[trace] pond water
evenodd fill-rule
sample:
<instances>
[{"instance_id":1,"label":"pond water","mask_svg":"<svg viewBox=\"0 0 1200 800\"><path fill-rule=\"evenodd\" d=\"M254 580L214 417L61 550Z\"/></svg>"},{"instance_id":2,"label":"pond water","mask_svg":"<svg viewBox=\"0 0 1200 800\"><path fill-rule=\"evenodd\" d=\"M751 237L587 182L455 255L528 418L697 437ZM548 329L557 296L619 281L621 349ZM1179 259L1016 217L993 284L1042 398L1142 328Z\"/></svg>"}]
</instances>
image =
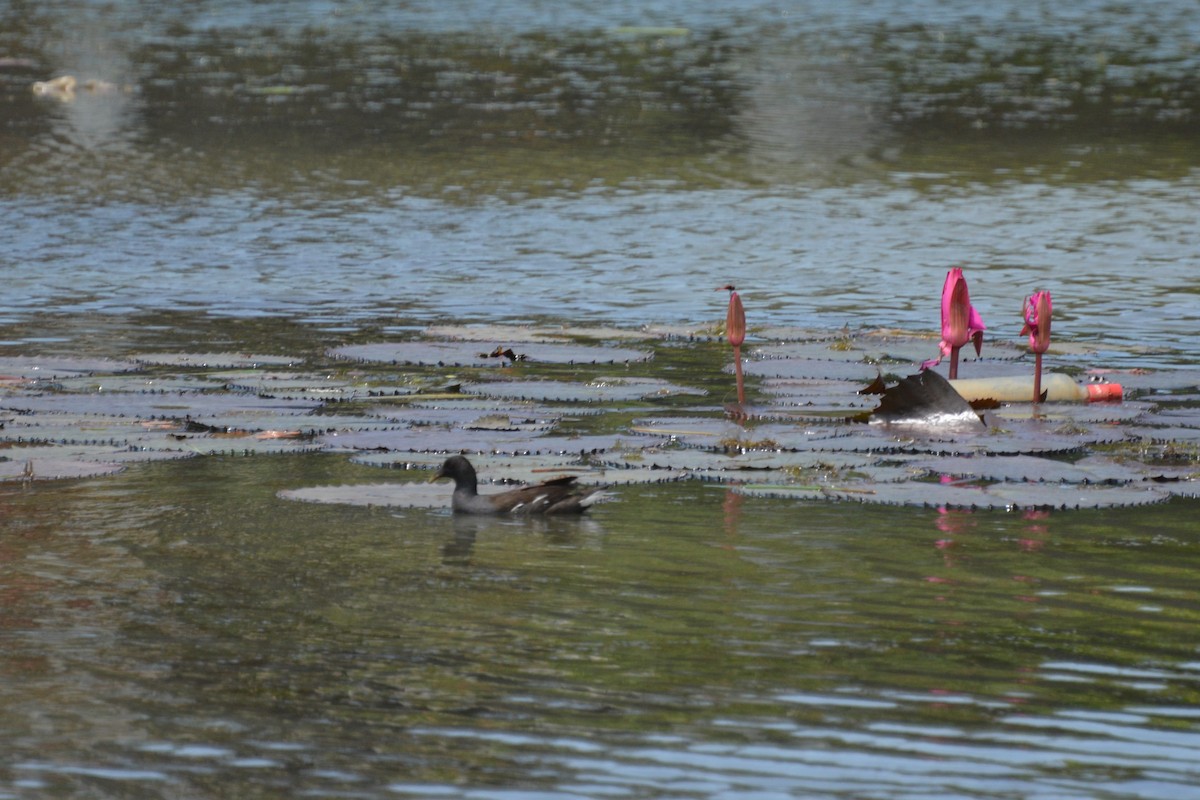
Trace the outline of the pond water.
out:
<instances>
[{"instance_id":1,"label":"pond water","mask_svg":"<svg viewBox=\"0 0 1200 800\"><path fill-rule=\"evenodd\" d=\"M1087 346L1095 367L1192 368L1200 345L1200 25L1192 4L862 3L495 3L51 3L0 5L0 356L128 357L133 354L232 352L292 356L325 370L328 347L404 339L432 323L713 327L724 318L724 283L738 284L752 326L935 332L944 271L962 264L992 337L1019 343L1021 298L1040 287L1054 292L1056 340ZM443 512L292 503L280 490L381 480L380 471L333 452L150 462L94 479L0 483L0 797L880 797L1200 797L1200 536L1193 498L1143 508L1029 514L886 507L745 497L716 482L629 485L584 520L463 521ZM715 387L708 354L681 340L642 371ZM1194 442L1172 455L1195 466Z\"/></svg>"}]
</instances>

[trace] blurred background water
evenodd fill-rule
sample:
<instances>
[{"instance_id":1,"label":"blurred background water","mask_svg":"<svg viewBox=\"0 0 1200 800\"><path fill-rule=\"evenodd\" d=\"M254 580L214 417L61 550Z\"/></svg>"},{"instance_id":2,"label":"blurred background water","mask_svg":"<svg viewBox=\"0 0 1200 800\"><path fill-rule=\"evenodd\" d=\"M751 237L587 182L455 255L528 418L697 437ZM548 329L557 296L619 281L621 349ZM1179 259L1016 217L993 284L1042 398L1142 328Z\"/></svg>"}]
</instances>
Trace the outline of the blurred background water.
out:
<instances>
[{"instance_id":1,"label":"blurred background water","mask_svg":"<svg viewBox=\"0 0 1200 800\"><path fill-rule=\"evenodd\" d=\"M148 12L120 4L7 4L0 42L5 126L0 140L7 319L56 310L120 315L177 310L236 316L275 315L340 324L362 317L559 317L624 323L705 319L713 314L711 287L732 281L744 287L753 320L766 323L934 326L939 278L950 264L967 266L978 307L1003 337L1031 287L1054 291L1062 333L1171 347L1196 331L1197 22L1188 3L1051 5L969 3L741 4L734 11L673 4L514 4L163 4ZM33 94L29 86L66 74L80 81L72 96Z\"/></svg>"},{"instance_id":2,"label":"blurred background water","mask_svg":"<svg viewBox=\"0 0 1200 800\"><path fill-rule=\"evenodd\" d=\"M1100 343L1113 366L1190 366L1200 345L1200 21L1191 2L618 2L48 2L0 2L0 352L117 356L145 349L312 353L336 343L441 321L646 324L719 322L725 282L741 289L752 325L936 328L941 280L950 265L965 266L975 302L996 338L1019 338L1021 298L1038 287L1054 292L1056 337ZM145 465L108 479L0 492L1 797L247 797L1199 797L1197 531L1190 505L1032 517L744 501L712 486L682 485L632 491L582 524L457 523L445 515L299 506L275 499L276 489L376 478L332 455Z\"/></svg>"}]
</instances>

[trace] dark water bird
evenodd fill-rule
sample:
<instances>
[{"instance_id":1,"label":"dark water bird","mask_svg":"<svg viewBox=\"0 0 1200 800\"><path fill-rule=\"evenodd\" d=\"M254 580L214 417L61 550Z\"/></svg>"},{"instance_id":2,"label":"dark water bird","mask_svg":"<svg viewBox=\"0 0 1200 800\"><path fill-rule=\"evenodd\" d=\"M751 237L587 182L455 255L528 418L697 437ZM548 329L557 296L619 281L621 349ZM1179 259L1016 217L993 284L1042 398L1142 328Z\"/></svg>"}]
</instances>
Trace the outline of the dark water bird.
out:
<instances>
[{"instance_id":1,"label":"dark water bird","mask_svg":"<svg viewBox=\"0 0 1200 800\"><path fill-rule=\"evenodd\" d=\"M936 427L954 424L977 428L986 426L971 404L956 391L951 382L932 370L924 370L901 379L894 386L884 387L881 379L863 392L881 394L880 404L870 415L872 421L890 423L922 424Z\"/></svg>"},{"instance_id":2,"label":"dark water bird","mask_svg":"<svg viewBox=\"0 0 1200 800\"><path fill-rule=\"evenodd\" d=\"M476 514L554 515L584 513L590 506L607 498L604 487L580 487L575 485L576 476L565 476L534 485L526 486L495 494L478 495L477 474L472 464L463 456L452 456L446 460L439 471L431 480L450 478L456 483L452 498L452 508L455 513Z\"/></svg>"}]
</instances>

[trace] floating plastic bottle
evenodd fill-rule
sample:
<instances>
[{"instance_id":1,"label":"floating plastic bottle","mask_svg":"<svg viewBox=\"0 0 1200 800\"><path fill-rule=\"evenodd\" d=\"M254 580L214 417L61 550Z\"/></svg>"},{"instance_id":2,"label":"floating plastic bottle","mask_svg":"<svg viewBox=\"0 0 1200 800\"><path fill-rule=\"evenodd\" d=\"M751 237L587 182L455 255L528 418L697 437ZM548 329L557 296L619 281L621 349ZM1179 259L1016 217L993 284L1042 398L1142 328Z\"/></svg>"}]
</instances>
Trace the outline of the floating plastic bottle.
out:
<instances>
[{"instance_id":1,"label":"floating plastic bottle","mask_svg":"<svg viewBox=\"0 0 1200 800\"><path fill-rule=\"evenodd\" d=\"M1002 402L1031 402L1033 398L1033 376L1016 376L1012 377L982 378L950 380L951 384L960 395L969 401L991 399ZM1061 373L1049 373L1042 376L1041 388L1047 402L1081 402L1120 401L1123 396L1122 386L1112 383L1079 383L1069 376Z\"/></svg>"}]
</instances>

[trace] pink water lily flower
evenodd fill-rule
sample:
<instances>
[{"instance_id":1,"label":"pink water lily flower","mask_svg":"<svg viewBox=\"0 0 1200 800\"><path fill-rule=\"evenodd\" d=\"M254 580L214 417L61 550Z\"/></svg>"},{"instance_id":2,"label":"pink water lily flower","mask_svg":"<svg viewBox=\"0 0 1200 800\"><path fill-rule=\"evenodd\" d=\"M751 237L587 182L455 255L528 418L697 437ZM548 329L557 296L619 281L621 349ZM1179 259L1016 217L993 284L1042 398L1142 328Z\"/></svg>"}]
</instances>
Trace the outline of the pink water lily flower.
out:
<instances>
[{"instance_id":1,"label":"pink water lily flower","mask_svg":"<svg viewBox=\"0 0 1200 800\"><path fill-rule=\"evenodd\" d=\"M1021 333L1029 336L1030 348L1035 354L1035 370L1033 396L1033 402L1039 402L1041 398L1042 355L1048 350L1050 342L1052 307L1051 293L1047 291L1038 291L1024 300L1022 312L1024 323Z\"/></svg>"},{"instance_id":2,"label":"pink water lily flower","mask_svg":"<svg viewBox=\"0 0 1200 800\"><path fill-rule=\"evenodd\" d=\"M1025 323L1021 331L1022 335L1029 334L1030 348L1037 354L1045 353L1049 346L1050 338L1052 307L1051 293L1047 291L1039 291L1026 298L1023 305L1022 314Z\"/></svg>"},{"instance_id":3,"label":"pink water lily flower","mask_svg":"<svg viewBox=\"0 0 1200 800\"><path fill-rule=\"evenodd\" d=\"M947 355L951 357L949 372L950 379L956 379L958 370L958 354L961 347L973 340L977 356L981 353L983 332L986 328L979 314L970 303L969 292L961 267L954 267L948 271L943 288L941 302L941 314L942 336L939 358L922 363L922 369L937 365Z\"/></svg>"}]
</instances>

